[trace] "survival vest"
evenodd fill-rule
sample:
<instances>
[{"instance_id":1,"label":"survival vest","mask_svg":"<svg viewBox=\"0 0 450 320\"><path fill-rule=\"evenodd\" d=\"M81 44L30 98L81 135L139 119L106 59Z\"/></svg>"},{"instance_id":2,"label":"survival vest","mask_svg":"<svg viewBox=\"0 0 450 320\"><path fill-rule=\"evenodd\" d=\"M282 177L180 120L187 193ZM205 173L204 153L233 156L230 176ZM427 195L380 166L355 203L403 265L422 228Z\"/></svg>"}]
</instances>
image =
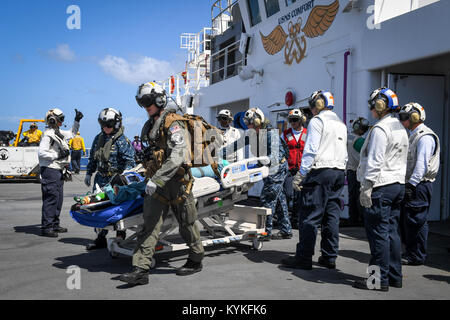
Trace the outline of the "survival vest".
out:
<instances>
[{"instance_id":1,"label":"survival vest","mask_svg":"<svg viewBox=\"0 0 450 320\"><path fill-rule=\"evenodd\" d=\"M289 128L283 132L284 138L289 150L289 156L288 160L289 170L295 169L299 169L301 164L301 160L305 144L307 132L307 128L303 128L298 141L295 138L292 128Z\"/></svg>"},{"instance_id":2,"label":"survival vest","mask_svg":"<svg viewBox=\"0 0 450 320\"><path fill-rule=\"evenodd\" d=\"M223 143L223 137L220 129L206 122L201 116L188 114L180 115L173 110L169 110L162 115L163 119L159 122L160 125L157 136L149 141L154 147L152 159L147 165L146 169L153 173L159 169L167 158L166 150L168 132L173 122L178 121L185 123L186 131L186 144L189 146L185 164L187 168L196 167L204 167L210 164L217 176L221 176L218 170L218 165L214 158L217 157L217 153ZM150 120L144 125L142 137L144 141L146 135L150 137L150 127L151 123Z\"/></svg>"},{"instance_id":3,"label":"survival vest","mask_svg":"<svg viewBox=\"0 0 450 320\"><path fill-rule=\"evenodd\" d=\"M111 138L110 140L106 141L104 134L101 134L98 141L97 148L94 152L93 157L98 163L98 171L104 173L116 173L111 171L111 167L109 161L112 145L124 134L124 127L121 127Z\"/></svg>"}]
</instances>

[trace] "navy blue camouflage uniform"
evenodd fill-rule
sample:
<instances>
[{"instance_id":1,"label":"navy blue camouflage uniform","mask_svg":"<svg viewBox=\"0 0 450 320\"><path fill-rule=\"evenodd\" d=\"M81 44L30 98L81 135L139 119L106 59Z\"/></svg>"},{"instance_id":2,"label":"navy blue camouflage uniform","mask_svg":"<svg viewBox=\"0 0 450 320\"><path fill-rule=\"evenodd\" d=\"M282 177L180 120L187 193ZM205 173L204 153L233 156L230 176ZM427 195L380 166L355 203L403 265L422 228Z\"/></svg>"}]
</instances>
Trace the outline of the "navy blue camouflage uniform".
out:
<instances>
[{"instance_id":1,"label":"navy blue camouflage uniform","mask_svg":"<svg viewBox=\"0 0 450 320\"><path fill-rule=\"evenodd\" d=\"M135 159L135 152L129 139L125 135L121 135L112 146L109 159L109 171L105 171L106 165L99 163L94 157L94 153L99 147L99 139L102 134L105 139L105 143L111 139L111 137L102 132L94 138L87 167L87 175L91 175L97 171L94 179L93 188L94 191L97 183L100 188L108 183L113 175L117 173L121 174L125 170L131 169L136 166Z\"/></svg>"},{"instance_id":2,"label":"navy blue camouflage uniform","mask_svg":"<svg viewBox=\"0 0 450 320\"><path fill-rule=\"evenodd\" d=\"M130 140L123 134L112 144L108 164L100 163L94 158L95 151L100 148L99 143L101 136L103 135L105 145L113 137L110 135L106 135L103 131L94 138L87 167L87 175L91 175L97 171L94 179L93 188L94 192L97 184L101 188L109 182L113 175L117 173L119 174L136 166L135 159L135 151L131 144ZM101 230L98 236L99 238L106 237L108 230ZM106 169L110 169L107 172Z\"/></svg>"},{"instance_id":3,"label":"navy blue camouflage uniform","mask_svg":"<svg viewBox=\"0 0 450 320\"><path fill-rule=\"evenodd\" d=\"M273 128L272 130L267 130L267 154L271 161L272 172L275 168L276 172L271 174L263 180L264 185L261 194L261 201L264 207L271 209L272 214L266 217L266 231L270 237L272 233L273 225L273 215L278 215L278 224L281 234L286 235L292 235L292 229L289 217L286 195L284 191L283 185L288 174L288 164L287 160L288 156L288 151L284 140L278 137L278 149L274 148L277 152L272 155L272 139L272 135L276 132ZM258 138L256 155L263 156L265 155L260 153L259 146L260 142ZM276 210L278 204L282 211ZM251 153L255 154L254 149Z\"/></svg>"}]
</instances>

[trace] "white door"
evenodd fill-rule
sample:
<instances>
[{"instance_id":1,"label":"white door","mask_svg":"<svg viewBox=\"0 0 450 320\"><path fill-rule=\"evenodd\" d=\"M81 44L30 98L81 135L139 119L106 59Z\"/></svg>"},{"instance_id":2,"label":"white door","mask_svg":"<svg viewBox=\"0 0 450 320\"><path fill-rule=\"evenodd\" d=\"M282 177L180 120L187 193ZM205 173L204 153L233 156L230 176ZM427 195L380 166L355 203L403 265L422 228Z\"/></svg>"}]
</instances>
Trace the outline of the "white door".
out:
<instances>
[{"instance_id":1,"label":"white door","mask_svg":"<svg viewBox=\"0 0 450 320\"><path fill-rule=\"evenodd\" d=\"M447 144L444 140L444 129L445 85L445 76L408 75L390 74L389 79L388 86L396 92L399 98L400 106L410 102L416 102L420 104L425 108L426 114L426 125L432 129L440 138L441 149ZM433 185L433 192L429 220L432 221L439 221L441 216L441 186L442 178L443 156L441 151L441 164L439 173Z\"/></svg>"}]
</instances>

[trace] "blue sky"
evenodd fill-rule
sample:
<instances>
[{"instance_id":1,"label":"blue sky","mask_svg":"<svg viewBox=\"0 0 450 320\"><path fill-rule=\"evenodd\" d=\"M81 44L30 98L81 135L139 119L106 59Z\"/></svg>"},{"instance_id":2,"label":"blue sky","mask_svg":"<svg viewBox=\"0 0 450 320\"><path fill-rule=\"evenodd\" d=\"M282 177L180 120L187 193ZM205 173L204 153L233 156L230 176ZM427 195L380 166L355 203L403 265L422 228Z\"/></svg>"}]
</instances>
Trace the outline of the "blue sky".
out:
<instances>
[{"instance_id":1,"label":"blue sky","mask_svg":"<svg viewBox=\"0 0 450 320\"><path fill-rule=\"evenodd\" d=\"M43 118L49 108L58 107L64 111L68 128L72 125L75 107L86 115L81 122L81 133L89 147L94 137L100 130L97 120L98 113L105 107L118 108L124 116L125 133L131 139L138 133L146 119L146 113L136 104L134 96L140 83L153 80L161 80L184 69L187 52L180 48L180 35L184 32L195 33L211 25L211 1L201 0L175 0L169 1L147 0L2 0L0 8L0 84L1 90L0 111L0 130L16 131L21 118ZM69 30L65 24L70 15L65 10L71 5L78 5L81 11L81 30Z\"/></svg>"}]
</instances>

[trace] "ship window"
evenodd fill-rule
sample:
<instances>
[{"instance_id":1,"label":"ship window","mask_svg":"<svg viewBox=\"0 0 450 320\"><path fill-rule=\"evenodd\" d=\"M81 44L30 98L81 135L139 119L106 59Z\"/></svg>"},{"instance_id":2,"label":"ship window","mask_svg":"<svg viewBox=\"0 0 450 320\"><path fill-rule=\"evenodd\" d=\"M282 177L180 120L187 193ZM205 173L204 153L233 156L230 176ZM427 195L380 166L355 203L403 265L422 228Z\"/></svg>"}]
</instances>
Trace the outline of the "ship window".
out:
<instances>
[{"instance_id":1,"label":"ship window","mask_svg":"<svg viewBox=\"0 0 450 320\"><path fill-rule=\"evenodd\" d=\"M296 0L285 0L286 2L286 6L292 5L291 4L296 2Z\"/></svg>"},{"instance_id":2,"label":"ship window","mask_svg":"<svg viewBox=\"0 0 450 320\"><path fill-rule=\"evenodd\" d=\"M280 11L279 4L278 0L265 0L265 5L266 9L267 17L269 17L276 13Z\"/></svg>"},{"instance_id":3,"label":"ship window","mask_svg":"<svg viewBox=\"0 0 450 320\"><path fill-rule=\"evenodd\" d=\"M261 22L261 18L259 5L258 0L247 0L248 7L249 9L251 24L253 26Z\"/></svg>"}]
</instances>

